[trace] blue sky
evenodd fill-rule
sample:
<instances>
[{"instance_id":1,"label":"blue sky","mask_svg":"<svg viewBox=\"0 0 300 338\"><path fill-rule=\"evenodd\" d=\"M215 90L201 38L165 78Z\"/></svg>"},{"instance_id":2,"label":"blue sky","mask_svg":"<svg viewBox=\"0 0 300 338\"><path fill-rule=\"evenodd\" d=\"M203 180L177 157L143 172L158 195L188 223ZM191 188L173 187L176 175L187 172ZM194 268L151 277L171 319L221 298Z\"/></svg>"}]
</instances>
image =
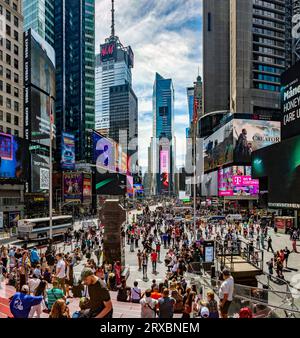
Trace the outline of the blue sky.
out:
<instances>
[{"instance_id":1,"label":"blue sky","mask_svg":"<svg viewBox=\"0 0 300 338\"><path fill-rule=\"evenodd\" d=\"M185 142L185 130L188 125L188 113L186 88L192 85L198 74L198 67L200 67L200 74L202 74L202 35L201 31L202 17L202 0L115 0L116 18L116 34L125 46L130 45L135 53L135 66L133 70L133 87L139 101L139 131L140 163L143 167L147 167L147 151L152 133L152 94L155 72L159 73L164 77L173 79L175 91L175 131L177 150L177 166L184 164ZM110 35L111 17L111 0L96 0L96 52L99 53L100 45Z\"/></svg>"}]
</instances>

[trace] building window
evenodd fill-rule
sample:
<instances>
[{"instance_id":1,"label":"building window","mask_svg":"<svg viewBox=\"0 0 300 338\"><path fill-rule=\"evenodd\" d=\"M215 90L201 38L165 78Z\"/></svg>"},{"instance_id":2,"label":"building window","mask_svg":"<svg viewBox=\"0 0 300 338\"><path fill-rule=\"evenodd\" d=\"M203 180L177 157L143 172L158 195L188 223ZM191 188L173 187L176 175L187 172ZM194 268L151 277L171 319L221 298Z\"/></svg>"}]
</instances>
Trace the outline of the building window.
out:
<instances>
[{"instance_id":1,"label":"building window","mask_svg":"<svg viewBox=\"0 0 300 338\"><path fill-rule=\"evenodd\" d=\"M11 100L12 99L8 98L6 100L6 108L11 109Z\"/></svg>"},{"instance_id":2,"label":"building window","mask_svg":"<svg viewBox=\"0 0 300 338\"><path fill-rule=\"evenodd\" d=\"M0 65L0 76L3 76L3 67L4 66Z\"/></svg>"},{"instance_id":3,"label":"building window","mask_svg":"<svg viewBox=\"0 0 300 338\"><path fill-rule=\"evenodd\" d=\"M11 78L11 71L8 69L6 69L6 78L10 80Z\"/></svg>"},{"instance_id":4,"label":"building window","mask_svg":"<svg viewBox=\"0 0 300 338\"><path fill-rule=\"evenodd\" d=\"M14 18L14 25L17 27L19 27L19 21L17 17L15 15Z\"/></svg>"},{"instance_id":5,"label":"building window","mask_svg":"<svg viewBox=\"0 0 300 338\"><path fill-rule=\"evenodd\" d=\"M14 95L15 97L19 97L19 89L15 87L14 88Z\"/></svg>"},{"instance_id":6,"label":"building window","mask_svg":"<svg viewBox=\"0 0 300 338\"><path fill-rule=\"evenodd\" d=\"M19 35L17 31L14 31L14 38L17 42L19 39Z\"/></svg>"},{"instance_id":7,"label":"building window","mask_svg":"<svg viewBox=\"0 0 300 338\"><path fill-rule=\"evenodd\" d=\"M10 36L11 34L11 27L8 25L6 25L6 34Z\"/></svg>"},{"instance_id":8,"label":"building window","mask_svg":"<svg viewBox=\"0 0 300 338\"><path fill-rule=\"evenodd\" d=\"M11 128L7 127L7 134L11 134Z\"/></svg>"},{"instance_id":9,"label":"building window","mask_svg":"<svg viewBox=\"0 0 300 338\"><path fill-rule=\"evenodd\" d=\"M3 91L3 82L4 81L0 80L0 90Z\"/></svg>"},{"instance_id":10,"label":"building window","mask_svg":"<svg viewBox=\"0 0 300 338\"><path fill-rule=\"evenodd\" d=\"M16 11L18 11L18 5L15 3L13 3L13 9Z\"/></svg>"},{"instance_id":11,"label":"building window","mask_svg":"<svg viewBox=\"0 0 300 338\"><path fill-rule=\"evenodd\" d=\"M11 94L11 85L10 84L6 84L6 92L9 94Z\"/></svg>"},{"instance_id":12,"label":"building window","mask_svg":"<svg viewBox=\"0 0 300 338\"><path fill-rule=\"evenodd\" d=\"M10 52L11 48L11 44L10 40L6 39L6 47Z\"/></svg>"},{"instance_id":13,"label":"building window","mask_svg":"<svg viewBox=\"0 0 300 338\"><path fill-rule=\"evenodd\" d=\"M11 15L10 11L6 10L6 20L10 22L11 20Z\"/></svg>"},{"instance_id":14,"label":"building window","mask_svg":"<svg viewBox=\"0 0 300 338\"><path fill-rule=\"evenodd\" d=\"M3 97L4 96L0 95L0 106L3 106Z\"/></svg>"},{"instance_id":15,"label":"building window","mask_svg":"<svg viewBox=\"0 0 300 338\"><path fill-rule=\"evenodd\" d=\"M15 112L19 112L19 103L15 101L14 102L14 110Z\"/></svg>"},{"instance_id":16,"label":"building window","mask_svg":"<svg viewBox=\"0 0 300 338\"><path fill-rule=\"evenodd\" d=\"M19 131L18 130L14 130L14 135L18 137L19 135Z\"/></svg>"},{"instance_id":17,"label":"building window","mask_svg":"<svg viewBox=\"0 0 300 338\"><path fill-rule=\"evenodd\" d=\"M14 74L14 81L15 83L19 83L19 75L15 73Z\"/></svg>"},{"instance_id":18,"label":"building window","mask_svg":"<svg viewBox=\"0 0 300 338\"><path fill-rule=\"evenodd\" d=\"M16 59L14 59L14 67L15 69L19 69L19 61Z\"/></svg>"},{"instance_id":19,"label":"building window","mask_svg":"<svg viewBox=\"0 0 300 338\"><path fill-rule=\"evenodd\" d=\"M19 117L18 116L14 116L14 125L18 126L19 124Z\"/></svg>"},{"instance_id":20,"label":"building window","mask_svg":"<svg viewBox=\"0 0 300 338\"><path fill-rule=\"evenodd\" d=\"M3 112L4 111L0 110L0 121L3 121Z\"/></svg>"},{"instance_id":21,"label":"building window","mask_svg":"<svg viewBox=\"0 0 300 338\"><path fill-rule=\"evenodd\" d=\"M15 55L19 55L19 49L17 45L14 45L14 53Z\"/></svg>"},{"instance_id":22,"label":"building window","mask_svg":"<svg viewBox=\"0 0 300 338\"><path fill-rule=\"evenodd\" d=\"M7 123L11 123L11 115L12 114L8 113L6 115L6 121Z\"/></svg>"}]
</instances>

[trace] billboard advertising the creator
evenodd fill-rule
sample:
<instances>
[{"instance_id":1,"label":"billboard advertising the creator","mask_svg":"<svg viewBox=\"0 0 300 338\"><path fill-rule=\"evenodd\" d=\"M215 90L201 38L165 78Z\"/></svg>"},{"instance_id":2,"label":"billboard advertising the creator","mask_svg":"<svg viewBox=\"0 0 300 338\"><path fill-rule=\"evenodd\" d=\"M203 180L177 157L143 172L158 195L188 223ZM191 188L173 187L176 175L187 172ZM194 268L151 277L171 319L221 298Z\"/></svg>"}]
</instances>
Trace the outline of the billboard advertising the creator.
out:
<instances>
[{"instance_id":1,"label":"billboard advertising the creator","mask_svg":"<svg viewBox=\"0 0 300 338\"><path fill-rule=\"evenodd\" d=\"M271 145L280 142L281 138L281 125L280 121L252 120L246 120L234 119L233 124L234 148L233 155L233 159L235 163L251 163L251 156L252 152L257 150Z\"/></svg>"}]
</instances>

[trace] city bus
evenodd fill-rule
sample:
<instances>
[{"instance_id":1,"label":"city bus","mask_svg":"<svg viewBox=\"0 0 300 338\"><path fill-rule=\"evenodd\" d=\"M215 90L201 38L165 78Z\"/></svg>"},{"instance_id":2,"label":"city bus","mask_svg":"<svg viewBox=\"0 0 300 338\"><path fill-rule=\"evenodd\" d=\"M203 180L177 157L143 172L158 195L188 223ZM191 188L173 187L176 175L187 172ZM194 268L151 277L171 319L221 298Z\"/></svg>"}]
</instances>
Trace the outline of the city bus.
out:
<instances>
[{"instance_id":1,"label":"city bus","mask_svg":"<svg viewBox=\"0 0 300 338\"><path fill-rule=\"evenodd\" d=\"M27 219L23 219L18 221L17 238L21 240L30 241L36 241L34 240L41 241L50 238L50 217L45 218ZM54 216L52 219L52 228L53 238L61 236L68 230L73 230L73 216Z\"/></svg>"}]
</instances>

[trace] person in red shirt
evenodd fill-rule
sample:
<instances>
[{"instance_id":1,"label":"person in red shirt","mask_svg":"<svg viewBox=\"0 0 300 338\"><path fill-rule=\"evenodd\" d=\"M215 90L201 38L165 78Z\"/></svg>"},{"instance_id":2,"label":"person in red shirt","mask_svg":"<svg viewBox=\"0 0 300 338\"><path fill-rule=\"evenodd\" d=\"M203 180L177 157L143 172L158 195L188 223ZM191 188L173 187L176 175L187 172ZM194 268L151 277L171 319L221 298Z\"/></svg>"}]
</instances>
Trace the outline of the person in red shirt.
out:
<instances>
[{"instance_id":1,"label":"person in red shirt","mask_svg":"<svg viewBox=\"0 0 300 338\"><path fill-rule=\"evenodd\" d=\"M156 269L158 256L157 252L154 249L151 254L151 259L153 271L153 273L156 273Z\"/></svg>"},{"instance_id":2,"label":"person in red shirt","mask_svg":"<svg viewBox=\"0 0 300 338\"><path fill-rule=\"evenodd\" d=\"M159 292L159 288L158 287L154 287L153 292L151 294L151 298L157 300L161 298L162 296L163 295Z\"/></svg>"}]
</instances>

